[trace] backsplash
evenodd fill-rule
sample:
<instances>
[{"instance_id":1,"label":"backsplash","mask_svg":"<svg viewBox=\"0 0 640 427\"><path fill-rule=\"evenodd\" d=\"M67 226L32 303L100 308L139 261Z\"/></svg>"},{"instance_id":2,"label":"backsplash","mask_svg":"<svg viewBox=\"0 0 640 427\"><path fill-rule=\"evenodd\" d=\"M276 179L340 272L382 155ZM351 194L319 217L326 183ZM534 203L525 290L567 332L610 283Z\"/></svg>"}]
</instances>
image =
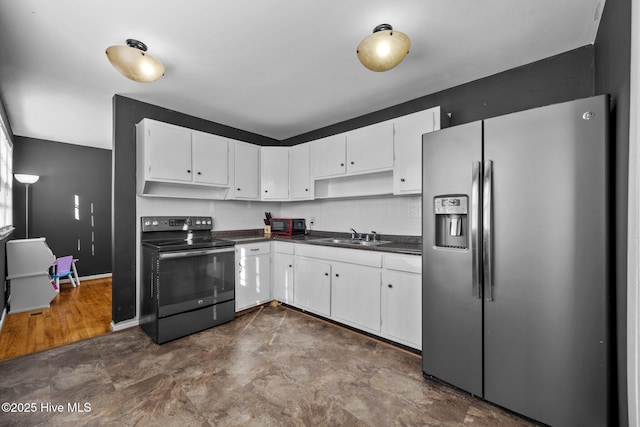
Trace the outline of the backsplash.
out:
<instances>
[{"instance_id":1,"label":"backsplash","mask_svg":"<svg viewBox=\"0 0 640 427\"><path fill-rule=\"evenodd\" d=\"M280 216L280 203L249 201L221 201L165 198L137 197L137 217L159 215L169 216L173 215L204 216L213 216L213 230L229 230L262 228L264 225L263 220L265 211L271 211L274 217Z\"/></svg>"},{"instance_id":2,"label":"backsplash","mask_svg":"<svg viewBox=\"0 0 640 427\"><path fill-rule=\"evenodd\" d=\"M409 235L421 236L422 204L421 196L405 196L403 197L387 197L334 200L320 200L297 202L217 201L204 200L138 197L137 216L168 215L206 215L214 217L214 230L236 230L262 228L263 224L264 211L270 211L274 217L285 217L306 218L308 228L327 231L346 232L353 228L362 233L374 230L380 234ZM315 222L311 227L310 221Z\"/></svg>"},{"instance_id":3,"label":"backsplash","mask_svg":"<svg viewBox=\"0 0 640 427\"><path fill-rule=\"evenodd\" d=\"M421 236L422 206L421 196L406 196L404 197L388 197L335 200L319 200L289 203L283 203L281 207L281 214L285 217L298 217L307 219L307 227L311 227L309 222L313 221L312 229L339 232L348 232L351 227L362 233L375 231L382 235L387 234Z\"/></svg>"}]
</instances>

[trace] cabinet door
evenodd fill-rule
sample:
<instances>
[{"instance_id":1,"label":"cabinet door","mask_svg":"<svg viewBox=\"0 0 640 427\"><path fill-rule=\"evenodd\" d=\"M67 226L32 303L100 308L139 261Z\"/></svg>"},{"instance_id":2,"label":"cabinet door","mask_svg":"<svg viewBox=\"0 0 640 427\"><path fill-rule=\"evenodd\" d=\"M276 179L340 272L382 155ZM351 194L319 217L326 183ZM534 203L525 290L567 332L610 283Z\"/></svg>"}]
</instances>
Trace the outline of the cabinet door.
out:
<instances>
[{"instance_id":1,"label":"cabinet door","mask_svg":"<svg viewBox=\"0 0 640 427\"><path fill-rule=\"evenodd\" d=\"M331 314L333 319L373 332L380 332L380 309L381 305L380 294L380 269L376 268L342 263L332 263Z\"/></svg>"},{"instance_id":2,"label":"cabinet door","mask_svg":"<svg viewBox=\"0 0 640 427\"><path fill-rule=\"evenodd\" d=\"M331 265L325 262L296 257L294 271L294 306L328 317L331 315Z\"/></svg>"},{"instance_id":3,"label":"cabinet door","mask_svg":"<svg viewBox=\"0 0 640 427\"><path fill-rule=\"evenodd\" d=\"M345 134L339 134L313 141L311 144L311 157L312 173L314 178L320 178L341 175L346 172L346 139Z\"/></svg>"},{"instance_id":4,"label":"cabinet door","mask_svg":"<svg viewBox=\"0 0 640 427\"><path fill-rule=\"evenodd\" d=\"M358 173L378 170L391 169L394 163L393 142L393 122L387 121L348 132L346 137L347 169L347 173Z\"/></svg>"},{"instance_id":5,"label":"cabinet door","mask_svg":"<svg viewBox=\"0 0 640 427\"><path fill-rule=\"evenodd\" d=\"M422 186L422 134L434 131L440 129L440 108L438 107L396 118L394 122L395 161L394 176L394 194L401 194L420 193Z\"/></svg>"},{"instance_id":6,"label":"cabinet door","mask_svg":"<svg viewBox=\"0 0 640 427\"><path fill-rule=\"evenodd\" d=\"M234 170L234 198L239 199L251 199L255 200L259 198L258 188L259 182L259 147L253 144L235 143Z\"/></svg>"},{"instance_id":7,"label":"cabinet door","mask_svg":"<svg viewBox=\"0 0 640 427\"><path fill-rule=\"evenodd\" d=\"M228 140L225 138L200 132L193 132L192 137L192 161L194 182L204 184L223 186L228 186Z\"/></svg>"},{"instance_id":8,"label":"cabinet door","mask_svg":"<svg viewBox=\"0 0 640 427\"><path fill-rule=\"evenodd\" d=\"M305 143L291 147L290 152L290 178L291 200L307 200L312 198L311 178L310 167L310 143Z\"/></svg>"},{"instance_id":9,"label":"cabinet door","mask_svg":"<svg viewBox=\"0 0 640 427\"><path fill-rule=\"evenodd\" d=\"M192 182L191 150L191 130L170 125L151 122L145 122L145 152L147 153L146 164L146 175L148 179L153 179Z\"/></svg>"},{"instance_id":10,"label":"cabinet door","mask_svg":"<svg viewBox=\"0 0 640 427\"><path fill-rule=\"evenodd\" d=\"M288 200L289 196L289 147L262 147L260 155L261 169L261 200Z\"/></svg>"},{"instance_id":11,"label":"cabinet door","mask_svg":"<svg viewBox=\"0 0 640 427\"><path fill-rule=\"evenodd\" d=\"M273 286L274 290L274 298L286 304L294 304L294 256L289 254L275 253L273 266L274 272L273 276L274 278Z\"/></svg>"},{"instance_id":12,"label":"cabinet door","mask_svg":"<svg viewBox=\"0 0 640 427\"><path fill-rule=\"evenodd\" d=\"M270 266L270 254L264 254L262 255L240 257L237 268L236 283L236 311L267 302L271 299Z\"/></svg>"},{"instance_id":13,"label":"cabinet door","mask_svg":"<svg viewBox=\"0 0 640 427\"><path fill-rule=\"evenodd\" d=\"M410 273L398 271L382 270L382 332L385 337L421 350L422 313L421 274Z\"/></svg>"}]
</instances>

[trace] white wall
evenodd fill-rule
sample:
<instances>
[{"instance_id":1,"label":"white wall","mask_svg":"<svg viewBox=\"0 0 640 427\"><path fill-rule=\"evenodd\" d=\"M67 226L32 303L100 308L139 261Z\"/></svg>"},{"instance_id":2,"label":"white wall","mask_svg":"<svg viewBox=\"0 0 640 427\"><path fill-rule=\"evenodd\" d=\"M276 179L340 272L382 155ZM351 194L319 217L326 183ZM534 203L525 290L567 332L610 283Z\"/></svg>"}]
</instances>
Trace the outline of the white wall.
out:
<instances>
[{"instance_id":1,"label":"white wall","mask_svg":"<svg viewBox=\"0 0 640 427\"><path fill-rule=\"evenodd\" d=\"M382 235L387 234L420 236L421 232L422 210L421 196L406 196L402 197L389 197L334 200L319 200L303 202L283 203L281 209L282 217L293 217L306 218L308 228L312 220L314 223L312 229L317 230L341 232L349 232L351 227L362 233L375 231Z\"/></svg>"},{"instance_id":2,"label":"white wall","mask_svg":"<svg viewBox=\"0 0 640 427\"><path fill-rule=\"evenodd\" d=\"M153 197L137 197L137 206L138 228L140 216L169 216L173 215L194 216L212 216L214 230L233 230L262 228L264 224L263 220L265 211L270 211L274 217L280 215L280 203L241 201L213 201L189 199L157 198Z\"/></svg>"},{"instance_id":3,"label":"white wall","mask_svg":"<svg viewBox=\"0 0 640 427\"><path fill-rule=\"evenodd\" d=\"M234 230L263 228L264 211L270 211L274 217L285 217L306 218L308 228L310 221L314 222L313 229L326 231L347 232L352 228L363 233L374 230L382 235L387 234L420 236L421 232L422 209L420 196L404 196L333 200L320 200L300 202L286 202L282 203L268 202L233 201L208 201L185 199L139 197L137 205L138 217L156 215L169 215L212 216L214 220L214 230Z\"/></svg>"}]
</instances>

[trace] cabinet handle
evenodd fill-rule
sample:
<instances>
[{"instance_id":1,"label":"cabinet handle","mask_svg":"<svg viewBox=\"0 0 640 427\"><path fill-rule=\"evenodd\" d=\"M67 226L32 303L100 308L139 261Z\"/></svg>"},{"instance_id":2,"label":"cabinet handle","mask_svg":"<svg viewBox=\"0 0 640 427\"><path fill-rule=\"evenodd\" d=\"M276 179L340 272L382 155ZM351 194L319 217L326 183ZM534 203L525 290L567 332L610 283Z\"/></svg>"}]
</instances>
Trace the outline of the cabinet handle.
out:
<instances>
[{"instance_id":1,"label":"cabinet handle","mask_svg":"<svg viewBox=\"0 0 640 427\"><path fill-rule=\"evenodd\" d=\"M344 165L344 163L340 163L340 166L343 167Z\"/></svg>"},{"instance_id":2,"label":"cabinet handle","mask_svg":"<svg viewBox=\"0 0 640 427\"><path fill-rule=\"evenodd\" d=\"M386 285L389 287L387 288L393 288L393 285L391 284Z\"/></svg>"},{"instance_id":3,"label":"cabinet handle","mask_svg":"<svg viewBox=\"0 0 640 427\"><path fill-rule=\"evenodd\" d=\"M305 188L305 191L308 192L309 191L308 188Z\"/></svg>"},{"instance_id":4,"label":"cabinet handle","mask_svg":"<svg viewBox=\"0 0 640 427\"><path fill-rule=\"evenodd\" d=\"M339 277L339 274L336 273L335 276L338 277Z\"/></svg>"},{"instance_id":5,"label":"cabinet handle","mask_svg":"<svg viewBox=\"0 0 640 427\"><path fill-rule=\"evenodd\" d=\"M241 191L241 189L239 188L237 188L237 191Z\"/></svg>"},{"instance_id":6,"label":"cabinet handle","mask_svg":"<svg viewBox=\"0 0 640 427\"><path fill-rule=\"evenodd\" d=\"M191 170L187 170L188 173L191 173Z\"/></svg>"},{"instance_id":7,"label":"cabinet handle","mask_svg":"<svg viewBox=\"0 0 640 427\"><path fill-rule=\"evenodd\" d=\"M197 172L197 175L201 175L202 173L201 172Z\"/></svg>"},{"instance_id":8,"label":"cabinet handle","mask_svg":"<svg viewBox=\"0 0 640 427\"><path fill-rule=\"evenodd\" d=\"M350 164L353 165L354 165L354 161L351 161Z\"/></svg>"},{"instance_id":9,"label":"cabinet handle","mask_svg":"<svg viewBox=\"0 0 640 427\"><path fill-rule=\"evenodd\" d=\"M292 267L291 263L290 265L288 265L289 268L293 268Z\"/></svg>"},{"instance_id":10,"label":"cabinet handle","mask_svg":"<svg viewBox=\"0 0 640 427\"><path fill-rule=\"evenodd\" d=\"M405 182L405 179L403 178L400 179L401 182Z\"/></svg>"},{"instance_id":11,"label":"cabinet handle","mask_svg":"<svg viewBox=\"0 0 640 427\"><path fill-rule=\"evenodd\" d=\"M268 190L264 190L265 193L268 193Z\"/></svg>"},{"instance_id":12,"label":"cabinet handle","mask_svg":"<svg viewBox=\"0 0 640 427\"><path fill-rule=\"evenodd\" d=\"M257 248L251 248L250 251L258 251L261 249Z\"/></svg>"},{"instance_id":13,"label":"cabinet handle","mask_svg":"<svg viewBox=\"0 0 640 427\"><path fill-rule=\"evenodd\" d=\"M327 273L323 274L326 276L329 276L329 274Z\"/></svg>"}]
</instances>

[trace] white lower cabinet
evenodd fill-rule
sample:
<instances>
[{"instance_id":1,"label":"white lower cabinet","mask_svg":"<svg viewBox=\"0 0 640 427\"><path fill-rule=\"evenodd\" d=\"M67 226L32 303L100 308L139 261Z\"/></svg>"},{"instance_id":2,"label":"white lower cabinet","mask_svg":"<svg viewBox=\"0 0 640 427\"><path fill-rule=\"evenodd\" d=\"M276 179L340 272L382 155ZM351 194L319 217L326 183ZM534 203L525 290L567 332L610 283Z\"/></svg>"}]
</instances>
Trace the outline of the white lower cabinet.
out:
<instances>
[{"instance_id":1,"label":"white lower cabinet","mask_svg":"<svg viewBox=\"0 0 640 427\"><path fill-rule=\"evenodd\" d=\"M235 302L236 312L254 306L264 303L272 300L271 283L271 277L270 242L261 242L252 244L236 245L236 271Z\"/></svg>"},{"instance_id":2,"label":"white lower cabinet","mask_svg":"<svg viewBox=\"0 0 640 427\"><path fill-rule=\"evenodd\" d=\"M275 299L306 311L323 316L344 324L404 345L420 350L422 325L421 272L422 262L420 256L301 244L274 242L273 251L274 280L273 285Z\"/></svg>"},{"instance_id":3,"label":"white lower cabinet","mask_svg":"<svg viewBox=\"0 0 640 427\"><path fill-rule=\"evenodd\" d=\"M381 296L381 334L386 338L417 349L421 349L422 335L422 292L421 257L411 255L385 254L383 262Z\"/></svg>"},{"instance_id":4,"label":"white lower cabinet","mask_svg":"<svg viewBox=\"0 0 640 427\"><path fill-rule=\"evenodd\" d=\"M331 318L357 328L376 333L380 332L381 306L380 284L381 276L380 268L341 263L332 263L331 305Z\"/></svg>"},{"instance_id":5,"label":"white lower cabinet","mask_svg":"<svg viewBox=\"0 0 640 427\"><path fill-rule=\"evenodd\" d=\"M294 243L273 242L272 253L273 251L273 295L276 300L284 303L294 305Z\"/></svg>"},{"instance_id":6,"label":"white lower cabinet","mask_svg":"<svg viewBox=\"0 0 640 427\"><path fill-rule=\"evenodd\" d=\"M331 264L325 261L295 256L294 279L294 306L327 317L331 317Z\"/></svg>"}]
</instances>

